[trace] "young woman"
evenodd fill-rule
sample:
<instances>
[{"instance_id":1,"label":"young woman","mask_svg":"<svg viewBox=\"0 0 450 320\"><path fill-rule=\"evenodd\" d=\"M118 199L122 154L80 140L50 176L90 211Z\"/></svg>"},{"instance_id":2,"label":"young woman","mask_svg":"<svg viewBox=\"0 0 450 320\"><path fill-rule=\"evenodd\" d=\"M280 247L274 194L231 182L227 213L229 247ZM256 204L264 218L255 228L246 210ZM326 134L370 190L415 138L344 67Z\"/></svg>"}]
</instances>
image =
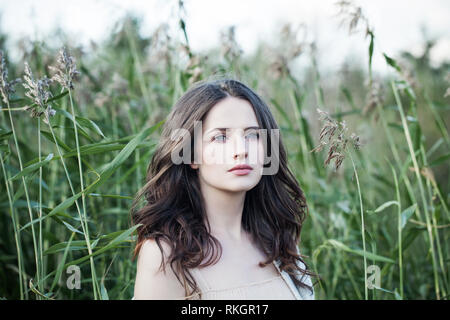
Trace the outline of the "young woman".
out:
<instances>
[{"instance_id":1,"label":"young woman","mask_svg":"<svg viewBox=\"0 0 450 320\"><path fill-rule=\"evenodd\" d=\"M133 260L138 254L137 271L133 299L314 299L314 293L310 277L312 273L307 269L298 248L302 224L307 212L306 200L298 183L287 165L287 156L275 121L267 105L257 94L244 84L236 80L227 79L201 82L188 90L177 102L166 120L160 141L148 168L146 184L138 194L132 208L133 222L140 225ZM134 209L143 195L147 204L140 210Z\"/></svg>"}]
</instances>

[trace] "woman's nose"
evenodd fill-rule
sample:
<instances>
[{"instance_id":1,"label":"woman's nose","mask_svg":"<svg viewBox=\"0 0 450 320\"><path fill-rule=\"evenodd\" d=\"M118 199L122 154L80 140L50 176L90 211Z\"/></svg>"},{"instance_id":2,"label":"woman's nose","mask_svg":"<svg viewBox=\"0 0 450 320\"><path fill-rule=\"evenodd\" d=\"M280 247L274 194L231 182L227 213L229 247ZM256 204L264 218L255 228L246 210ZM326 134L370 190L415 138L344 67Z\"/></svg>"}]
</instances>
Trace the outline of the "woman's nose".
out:
<instances>
[{"instance_id":1,"label":"woman's nose","mask_svg":"<svg viewBox=\"0 0 450 320\"><path fill-rule=\"evenodd\" d=\"M247 142L244 136L237 135L233 140L234 140L233 145L233 157L234 159L239 158L244 158L244 159L248 156L248 152L247 147L248 149Z\"/></svg>"}]
</instances>

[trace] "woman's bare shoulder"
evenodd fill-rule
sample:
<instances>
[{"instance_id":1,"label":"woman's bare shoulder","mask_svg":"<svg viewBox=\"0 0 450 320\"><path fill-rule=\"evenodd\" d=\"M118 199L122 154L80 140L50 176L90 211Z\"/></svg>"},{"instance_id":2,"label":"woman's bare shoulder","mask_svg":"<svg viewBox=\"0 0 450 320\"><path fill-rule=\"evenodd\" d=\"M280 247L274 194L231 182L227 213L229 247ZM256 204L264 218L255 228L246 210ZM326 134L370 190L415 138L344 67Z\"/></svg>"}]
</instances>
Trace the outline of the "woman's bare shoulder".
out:
<instances>
[{"instance_id":1,"label":"woman's bare shoulder","mask_svg":"<svg viewBox=\"0 0 450 320\"><path fill-rule=\"evenodd\" d=\"M142 244L138 257L136 278L134 292L134 299L179 299L185 296L184 288L178 280L171 267L167 262L167 258L170 254L170 246L163 241L159 241L164 251L162 253L155 239L148 239ZM161 265L164 252L165 266L165 270L162 270Z\"/></svg>"}]
</instances>

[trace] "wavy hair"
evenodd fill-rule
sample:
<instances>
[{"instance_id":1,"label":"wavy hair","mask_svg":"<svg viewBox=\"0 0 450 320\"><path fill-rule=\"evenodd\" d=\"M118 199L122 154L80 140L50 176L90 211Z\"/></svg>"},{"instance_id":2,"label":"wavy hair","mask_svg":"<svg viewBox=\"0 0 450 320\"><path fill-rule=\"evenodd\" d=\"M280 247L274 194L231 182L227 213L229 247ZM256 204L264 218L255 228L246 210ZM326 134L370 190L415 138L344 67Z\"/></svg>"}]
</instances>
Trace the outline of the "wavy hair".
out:
<instances>
[{"instance_id":1,"label":"wavy hair","mask_svg":"<svg viewBox=\"0 0 450 320\"><path fill-rule=\"evenodd\" d=\"M179 128L187 129L194 138L194 121L202 121L207 112L220 101L230 96L246 100L252 105L260 128L270 130L278 127L266 103L252 90L241 82L231 79L215 80L198 82L186 92L174 105L164 124L160 139L147 170L146 182L134 199L131 210L131 217L134 224L142 224L137 230L138 236L132 260L136 258L142 245L146 239L154 239L162 253L163 258L160 266L165 270L166 264L162 247L160 241L164 241L171 247L171 252L167 259L178 280L185 289L185 295L201 294L196 282L189 269L206 266L216 263L221 258L222 248L218 239L209 233L204 221L209 225L201 193L198 172L185 163L174 164L170 155L184 142L173 140L170 135ZM302 190L287 164L286 152L280 135L279 140L279 168L275 175L262 175L258 184L246 193L242 217L242 223L244 230L250 233L256 244L267 256L267 260L259 262L259 266L263 267L278 259L280 263L280 270L287 272L291 277L296 285L313 290L311 286L303 282L295 276L295 272L307 275L316 276L307 267L301 255L297 254L297 245L300 240L301 227L308 212L305 196ZM137 203L145 195L146 205L140 209L136 210ZM191 164L194 158L193 137L191 143ZM267 149L271 146L271 135L267 135ZM189 292L188 285L193 290Z\"/></svg>"}]
</instances>

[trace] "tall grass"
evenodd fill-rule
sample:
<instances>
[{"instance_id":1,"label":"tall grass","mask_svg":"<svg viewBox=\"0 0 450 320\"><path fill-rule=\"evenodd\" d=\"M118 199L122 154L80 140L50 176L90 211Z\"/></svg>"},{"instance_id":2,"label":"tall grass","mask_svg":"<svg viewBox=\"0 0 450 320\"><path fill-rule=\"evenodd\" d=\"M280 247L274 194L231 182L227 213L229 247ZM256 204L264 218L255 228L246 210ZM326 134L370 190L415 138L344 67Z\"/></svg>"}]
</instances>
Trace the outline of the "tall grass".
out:
<instances>
[{"instance_id":1,"label":"tall grass","mask_svg":"<svg viewBox=\"0 0 450 320\"><path fill-rule=\"evenodd\" d=\"M44 42L33 42L13 64L7 56L9 50L1 44L5 59L2 68L26 83L24 61L29 61L29 74L36 74L36 84L47 76L54 80L45 89L48 94L46 99L38 100L23 86L15 85L2 73L2 102L0 114L0 232L0 297L8 299L128 299L132 297L136 267L131 258L136 226L131 225L129 211L133 197L142 184L160 132L160 127L174 102L196 80L223 73L235 75L258 91L270 105L279 124L288 149L289 163L306 194L310 213L302 230L301 247L309 266L320 275L315 288L318 299L448 299L450 287L449 258L449 176L450 142L448 133L450 100L445 94L450 83L445 80L450 70L449 62L433 68L427 56L416 57L406 51L399 57L379 49L377 35L361 11L344 0L340 11L351 28L363 25L367 37L360 42L368 51L366 66L354 64L344 65L341 73L329 74L320 69L319 47L313 42L298 39L295 27L287 25L280 31L280 44L261 43L255 54L244 56L230 28L222 38L221 47L207 52L194 52L189 46L188 29L182 16L179 22L181 41L167 36L167 28L161 27L148 39L139 34L139 18L129 17L119 23L110 38L85 54L69 41L60 41L68 50L50 47ZM361 143L361 149L352 153L342 144L330 154L332 140L323 138L317 108L324 110L335 124L342 123L358 136L348 136L339 143ZM69 289L70 275L66 270L71 264L81 267L81 289ZM377 56L384 59L391 72L385 76L372 71L372 59ZM368 269L372 265L380 268L379 285L371 286L373 278ZM300 70L293 68L296 58L311 62L310 67ZM335 168L327 167L331 160L335 160ZM75 77L74 69L81 72Z\"/></svg>"}]
</instances>

